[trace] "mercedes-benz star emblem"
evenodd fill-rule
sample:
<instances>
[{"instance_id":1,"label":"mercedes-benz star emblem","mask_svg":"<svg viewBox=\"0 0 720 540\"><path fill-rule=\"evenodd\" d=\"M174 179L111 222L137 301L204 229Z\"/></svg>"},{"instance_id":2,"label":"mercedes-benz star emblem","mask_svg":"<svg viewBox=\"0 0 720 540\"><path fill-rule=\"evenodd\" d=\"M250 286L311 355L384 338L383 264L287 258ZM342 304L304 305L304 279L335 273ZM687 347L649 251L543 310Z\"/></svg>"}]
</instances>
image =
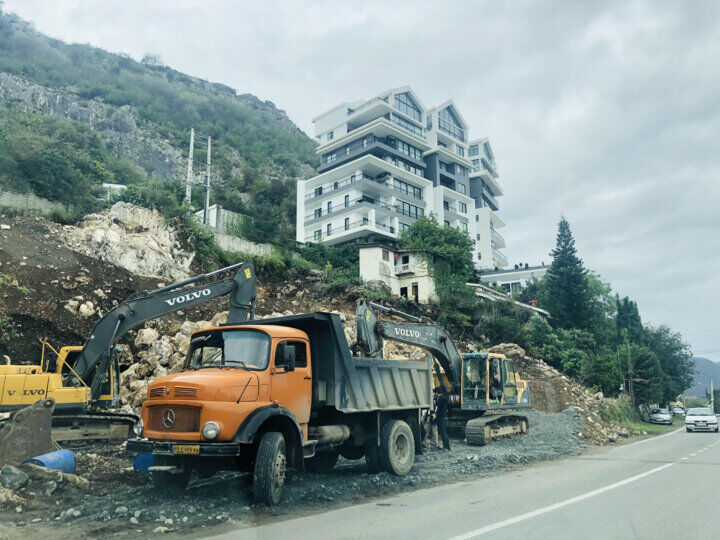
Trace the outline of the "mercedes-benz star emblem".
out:
<instances>
[{"instance_id":1,"label":"mercedes-benz star emblem","mask_svg":"<svg viewBox=\"0 0 720 540\"><path fill-rule=\"evenodd\" d=\"M163 424L165 428L170 429L174 424L176 419L176 415L172 409L167 409L163 414Z\"/></svg>"}]
</instances>

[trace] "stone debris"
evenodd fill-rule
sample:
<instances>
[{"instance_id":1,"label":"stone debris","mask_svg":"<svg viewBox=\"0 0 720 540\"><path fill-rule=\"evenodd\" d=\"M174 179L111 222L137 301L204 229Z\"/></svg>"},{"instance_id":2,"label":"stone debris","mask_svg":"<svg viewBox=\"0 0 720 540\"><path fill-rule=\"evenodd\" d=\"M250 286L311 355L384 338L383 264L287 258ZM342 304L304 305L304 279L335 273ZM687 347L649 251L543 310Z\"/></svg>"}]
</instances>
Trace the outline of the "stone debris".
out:
<instances>
[{"instance_id":1,"label":"stone debris","mask_svg":"<svg viewBox=\"0 0 720 540\"><path fill-rule=\"evenodd\" d=\"M181 249L177 236L177 232L169 226L159 212L119 201L107 211L86 216L78 227L66 226L60 230L66 244L73 250L111 263L143 276L167 278L176 281L187 278L194 255ZM75 280L79 283L86 283L87 276L78 276ZM68 284L62 284L65 289L75 288Z\"/></svg>"}]
</instances>

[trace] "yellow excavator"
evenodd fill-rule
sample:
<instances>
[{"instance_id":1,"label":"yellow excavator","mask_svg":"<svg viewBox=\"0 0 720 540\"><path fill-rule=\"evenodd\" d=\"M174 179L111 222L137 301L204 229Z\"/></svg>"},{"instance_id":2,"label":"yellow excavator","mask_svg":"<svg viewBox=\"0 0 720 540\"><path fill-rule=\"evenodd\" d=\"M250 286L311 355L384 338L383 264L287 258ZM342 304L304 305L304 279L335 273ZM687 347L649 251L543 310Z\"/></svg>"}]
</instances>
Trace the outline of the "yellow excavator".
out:
<instances>
[{"instance_id":1,"label":"yellow excavator","mask_svg":"<svg viewBox=\"0 0 720 540\"><path fill-rule=\"evenodd\" d=\"M0 364L0 413L19 411L39 401L49 403L39 410L52 414L52 436L55 441L68 441L88 439L126 440L129 430L138 419L136 415L110 412L106 408L119 406L119 368L116 354L117 343L121 337L144 322L229 294L229 321L242 322L253 316L256 291L256 281L252 263L243 262L151 291L136 294L118 305L98 321L84 346L66 346L57 350L44 342L40 362L32 365ZM221 274L227 274L236 270L234 277L209 281ZM0 448L6 430L0 427Z\"/></svg>"},{"instance_id":2,"label":"yellow excavator","mask_svg":"<svg viewBox=\"0 0 720 540\"><path fill-rule=\"evenodd\" d=\"M528 433L529 423L526 416L504 412L530 408L530 392L528 383L520 378L514 367L513 361L501 355L492 353L468 353L461 355L449 335L439 326L429 321L380 304L361 300L356 307L356 319L358 335L358 345L363 355L372 358L381 358L383 339L389 339L424 349L434 357L435 386L444 387L449 395L450 405L448 412L448 432L450 436L464 438L469 444L482 445L496 438ZM379 321L373 309L403 318L409 322Z\"/></svg>"}]
</instances>

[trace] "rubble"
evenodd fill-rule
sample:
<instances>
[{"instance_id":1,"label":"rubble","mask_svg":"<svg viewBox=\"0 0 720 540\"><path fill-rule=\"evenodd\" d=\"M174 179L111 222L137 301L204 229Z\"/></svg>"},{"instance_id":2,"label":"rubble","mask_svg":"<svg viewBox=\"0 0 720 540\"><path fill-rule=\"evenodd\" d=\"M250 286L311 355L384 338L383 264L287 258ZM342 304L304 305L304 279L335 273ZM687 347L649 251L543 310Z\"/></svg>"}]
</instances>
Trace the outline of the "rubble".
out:
<instances>
[{"instance_id":1,"label":"rubble","mask_svg":"<svg viewBox=\"0 0 720 540\"><path fill-rule=\"evenodd\" d=\"M61 229L65 241L71 249L76 251L111 263L146 277L160 277L178 281L187 278L194 255L181 249L177 237L177 233L166 222L159 212L143 208L119 201L107 211L86 216L78 227L66 226ZM90 279L86 276L75 278L80 283L84 283L83 279ZM62 284L68 290L72 285Z\"/></svg>"},{"instance_id":2,"label":"rubble","mask_svg":"<svg viewBox=\"0 0 720 540\"><path fill-rule=\"evenodd\" d=\"M516 370L530 385L530 401L532 409L552 413L556 413L573 406L577 410L584 426L578 436L590 444L603 445L616 441L622 428L608 424L600 417L600 406L604 399L602 392L595 393L567 377L540 359L532 358L517 344L503 343L487 349L489 352L503 354L514 361Z\"/></svg>"}]
</instances>

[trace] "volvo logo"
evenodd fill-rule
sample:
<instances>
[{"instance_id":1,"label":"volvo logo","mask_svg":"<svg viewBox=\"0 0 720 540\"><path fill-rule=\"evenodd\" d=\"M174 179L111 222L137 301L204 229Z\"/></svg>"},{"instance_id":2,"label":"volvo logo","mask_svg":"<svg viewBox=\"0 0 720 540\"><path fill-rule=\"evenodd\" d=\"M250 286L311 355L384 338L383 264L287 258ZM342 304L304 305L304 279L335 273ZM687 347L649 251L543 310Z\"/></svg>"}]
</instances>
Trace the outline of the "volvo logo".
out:
<instances>
[{"instance_id":1,"label":"volvo logo","mask_svg":"<svg viewBox=\"0 0 720 540\"><path fill-rule=\"evenodd\" d=\"M163 424L165 428L170 429L174 424L176 419L176 415L172 409L167 409L163 414Z\"/></svg>"},{"instance_id":2,"label":"volvo logo","mask_svg":"<svg viewBox=\"0 0 720 540\"><path fill-rule=\"evenodd\" d=\"M400 336L409 337L420 338L420 331L412 329L400 328L394 328L395 334Z\"/></svg>"},{"instance_id":3,"label":"volvo logo","mask_svg":"<svg viewBox=\"0 0 720 540\"><path fill-rule=\"evenodd\" d=\"M173 306L176 304L181 304L202 298L211 295L211 288L206 288L199 291L195 291L180 295L176 297L164 300L168 305Z\"/></svg>"}]
</instances>

